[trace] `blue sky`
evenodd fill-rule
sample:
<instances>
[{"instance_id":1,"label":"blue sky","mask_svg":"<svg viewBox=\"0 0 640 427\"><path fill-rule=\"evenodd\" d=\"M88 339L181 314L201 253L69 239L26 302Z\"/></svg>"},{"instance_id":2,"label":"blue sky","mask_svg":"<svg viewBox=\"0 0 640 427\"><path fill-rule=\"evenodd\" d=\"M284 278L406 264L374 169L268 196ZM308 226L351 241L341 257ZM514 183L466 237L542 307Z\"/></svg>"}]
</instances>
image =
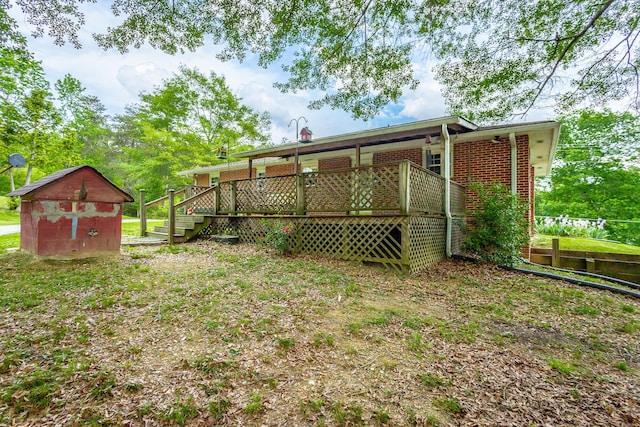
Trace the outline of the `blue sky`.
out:
<instances>
[{"instance_id":1,"label":"blue sky","mask_svg":"<svg viewBox=\"0 0 640 427\"><path fill-rule=\"evenodd\" d=\"M42 63L48 79L53 83L68 73L80 80L90 94L97 96L104 104L110 114L122 113L126 105L136 102L139 92L150 90L177 71L181 64L205 72L213 71L225 77L230 88L249 106L259 111L269 111L272 120L271 139L278 144L284 137L292 140L295 136L295 125L288 127L290 120L304 115L315 137L326 136L441 116L446 114L439 87L431 77L431 64L416 64L417 76L422 82L417 89L406 94L398 104L391 105L375 118L366 122L353 120L349 113L328 108L313 111L307 108L307 102L320 96L306 91L284 94L272 87L274 82L287 80L277 63L266 70L256 65L254 59L249 56L244 63L219 61L214 57L219 48L211 44L191 53L171 56L146 46L123 55L114 50L106 51L98 47L91 37L91 32L99 32L116 21L109 11L108 2L83 5L87 23L80 33L80 38L83 48L79 50L69 45L57 46L47 37L37 39L30 36L30 29L18 8L14 6L9 12L17 21L22 32L27 35L29 48Z\"/></svg>"}]
</instances>

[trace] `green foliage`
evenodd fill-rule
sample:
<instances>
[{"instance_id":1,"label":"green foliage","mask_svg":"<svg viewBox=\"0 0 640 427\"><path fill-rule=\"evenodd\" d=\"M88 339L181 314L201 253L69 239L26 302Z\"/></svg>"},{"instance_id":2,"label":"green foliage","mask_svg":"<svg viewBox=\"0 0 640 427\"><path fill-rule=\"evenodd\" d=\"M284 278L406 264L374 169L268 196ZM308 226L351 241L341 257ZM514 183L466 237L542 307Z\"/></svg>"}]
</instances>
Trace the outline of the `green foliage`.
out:
<instances>
[{"instance_id":1,"label":"green foliage","mask_svg":"<svg viewBox=\"0 0 640 427\"><path fill-rule=\"evenodd\" d=\"M563 374L570 374L574 372L576 368L570 363L554 358L550 358L547 362L551 368Z\"/></svg>"},{"instance_id":2,"label":"green foliage","mask_svg":"<svg viewBox=\"0 0 640 427\"><path fill-rule=\"evenodd\" d=\"M277 85L282 91L320 93L321 97L310 102L312 108L327 106L351 111L354 117L370 118L389 103L397 101L404 91L415 89L422 74L425 55L436 60L436 77L444 88L443 93L451 111L467 113L470 119L484 121L527 113L531 107L550 98L566 108L582 104L605 105L613 99L637 109L638 77L634 71L639 56L636 48L637 8L633 1L579 2L568 0L533 0L524 4L521 0L353 1L308 0L303 3L268 0L250 0L239 2L218 2L204 12L201 1L163 1L132 0L113 2L111 9L119 23L94 36L100 46L126 52L131 48L147 44L170 54L197 49L208 43L225 46L217 57L222 60L245 60L250 54L262 68L278 62L290 77ZM58 45L67 41L78 47L78 34L84 21L78 7L83 1L29 0L25 20L37 35L49 34ZM553 84L567 69L574 76L561 85Z\"/></svg>"},{"instance_id":3,"label":"green foliage","mask_svg":"<svg viewBox=\"0 0 640 427\"><path fill-rule=\"evenodd\" d=\"M282 255L288 252L291 247L291 240L294 233L292 229L288 226L284 225L282 221L278 220L263 220L262 225L266 232L258 237L258 242L262 245L274 249L278 255Z\"/></svg>"},{"instance_id":4,"label":"green foliage","mask_svg":"<svg viewBox=\"0 0 640 427\"><path fill-rule=\"evenodd\" d=\"M253 392L255 393L250 393L249 397L249 401L245 407L244 412L248 414L253 414L258 413L264 410L263 403L263 398L262 394L258 392Z\"/></svg>"},{"instance_id":5,"label":"green foliage","mask_svg":"<svg viewBox=\"0 0 640 427\"><path fill-rule=\"evenodd\" d=\"M508 265L513 265L518 261L522 248L528 243L528 225L525 215L527 211L527 204L521 201L518 196L510 193L505 186L498 184L489 185L480 183L472 186L473 191L477 193L477 200L470 215L474 226L467 232L466 248L480 257L486 262Z\"/></svg>"},{"instance_id":6,"label":"green foliage","mask_svg":"<svg viewBox=\"0 0 640 427\"><path fill-rule=\"evenodd\" d=\"M460 414L464 413L464 409L457 399L453 398L449 398L443 397L444 398L439 398L434 401L434 406L437 408L452 414Z\"/></svg>"},{"instance_id":7,"label":"green foliage","mask_svg":"<svg viewBox=\"0 0 640 427\"><path fill-rule=\"evenodd\" d=\"M194 403L193 397L190 396L184 401L180 398L172 405L166 408L159 414L159 418L162 420L171 422L181 426L186 425L189 420L196 417L198 414L198 410Z\"/></svg>"},{"instance_id":8,"label":"green foliage","mask_svg":"<svg viewBox=\"0 0 640 427\"><path fill-rule=\"evenodd\" d=\"M540 183L545 189L536 193L536 215L555 217L561 216L575 218L601 218L606 220L604 227L611 239L626 243L640 245L640 169L637 165L640 151L640 118L630 113L616 113L609 111L582 110L560 118L563 124L550 180Z\"/></svg>"},{"instance_id":9,"label":"green foliage","mask_svg":"<svg viewBox=\"0 0 640 427\"><path fill-rule=\"evenodd\" d=\"M268 139L267 129L269 124L268 114L257 112L242 104L240 99L231 92L224 78L214 73L205 74L182 66L179 71L153 90L140 95L140 103L128 108L126 114L116 117L115 124L114 146L122 153L115 173L123 179L125 189L135 194L141 188L145 188L147 200L152 200L164 196L169 188L182 188L189 180L185 177L177 176L177 171L222 163L215 156L216 149L223 146L233 151L242 151Z\"/></svg>"},{"instance_id":10,"label":"green foliage","mask_svg":"<svg viewBox=\"0 0 640 427\"><path fill-rule=\"evenodd\" d=\"M541 234L559 236L581 237L599 239L606 239L608 234L604 227L606 221L601 219L594 220L582 219L571 219L567 216L560 216L555 218L547 217L535 217L535 232Z\"/></svg>"}]
</instances>

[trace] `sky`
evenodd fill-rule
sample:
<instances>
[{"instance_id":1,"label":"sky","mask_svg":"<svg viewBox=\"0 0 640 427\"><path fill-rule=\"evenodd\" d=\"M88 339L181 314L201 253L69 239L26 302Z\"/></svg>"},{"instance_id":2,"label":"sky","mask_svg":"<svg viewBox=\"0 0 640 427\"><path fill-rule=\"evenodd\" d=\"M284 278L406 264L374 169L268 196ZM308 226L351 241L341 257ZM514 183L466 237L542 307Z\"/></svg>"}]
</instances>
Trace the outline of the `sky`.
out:
<instances>
[{"instance_id":1,"label":"sky","mask_svg":"<svg viewBox=\"0 0 640 427\"><path fill-rule=\"evenodd\" d=\"M8 11L17 21L21 31L27 36L29 49L42 64L48 79L53 83L68 73L79 80L86 89L86 93L98 97L111 115L123 113L126 106L136 102L141 91L149 91L177 72L180 65L198 69L204 73L214 71L225 78L232 91L241 98L243 103L260 112L266 111L270 114L272 125L270 132L272 141L279 144L285 138L294 141L296 130L292 119L305 118L299 121L300 128L307 124L316 138L448 115L438 85L432 78L431 69L433 64L415 63L416 77L422 82L415 90L409 91L395 105L390 105L375 118L366 122L352 119L350 113L326 107L320 110L307 109L308 102L322 95L301 91L297 93L282 93L273 87L274 82L287 80L277 64L265 69L256 65L254 59L250 57L243 64L236 61L222 62L214 57L219 48L211 44L201 48L195 52L172 56L147 46L138 49L132 48L129 53L121 54L115 50L106 51L96 45L91 36L91 32L99 32L116 22L109 9L109 1L83 5L82 9L85 13L86 23L79 35L83 47L79 50L70 45L56 46L50 38L34 38L30 36L31 29L16 6Z\"/></svg>"},{"instance_id":2,"label":"sky","mask_svg":"<svg viewBox=\"0 0 640 427\"><path fill-rule=\"evenodd\" d=\"M277 64L265 69L256 65L253 57L249 57L243 64L236 61L221 62L214 56L220 49L213 44L206 45L196 51L180 55L169 55L147 46L122 54L115 50L104 51L93 40L90 33L99 31L116 22L109 9L108 2L99 2L82 6L87 21L79 35L83 47L79 50L70 45L56 46L49 37L35 38L30 35L31 29L18 8L14 6L8 11L16 20L22 33L27 36L29 49L42 64L48 79L53 83L68 73L80 80L88 94L98 96L111 115L123 113L126 105L136 102L141 91L149 91L177 72L180 65L198 69L204 73L214 71L225 78L229 87L247 105L260 112L267 111L272 120L271 138L274 143L280 143L284 137L292 141L295 137L295 124L290 121L302 117L299 128L308 125L316 138L446 115L445 107L438 84L432 80L430 69L426 64L417 64L417 76L422 82L419 87L403 96L398 104L388 106L382 113L367 122L352 119L350 113L326 107L320 110L307 109L308 102L321 96L310 92L284 93L273 87L273 83L286 81L286 76Z\"/></svg>"}]
</instances>

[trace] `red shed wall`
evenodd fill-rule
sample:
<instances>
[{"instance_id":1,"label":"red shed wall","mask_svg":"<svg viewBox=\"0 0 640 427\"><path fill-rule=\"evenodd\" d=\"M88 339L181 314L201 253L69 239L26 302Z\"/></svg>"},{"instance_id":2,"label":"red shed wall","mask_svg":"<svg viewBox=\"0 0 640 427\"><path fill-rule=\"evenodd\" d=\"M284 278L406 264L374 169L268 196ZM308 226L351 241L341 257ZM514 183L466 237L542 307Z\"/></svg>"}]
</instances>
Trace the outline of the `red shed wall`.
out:
<instances>
[{"instance_id":1,"label":"red shed wall","mask_svg":"<svg viewBox=\"0 0 640 427\"><path fill-rule=\"evenodd\" d=\"M33 200L79 200L83 184L87 196L81 201L86 202L98 202L121 203L127 199L119 190L90 168L84 168L42 187L23 197L24 199Z\"/></svg>"},{"instance_id":2,"label":"red shed wall","mask_svg":"<svg viewBox=\"0 0 640 427\"><path fill-rule=\"evenodd\" d=\"M42 257L53 258L78 258L120 253L122 211L120 203L87 202L55 201L51 200L39 200L30 202L23 200L21 218L21 249L35 254Z\"/></svg>"}]
</instances>

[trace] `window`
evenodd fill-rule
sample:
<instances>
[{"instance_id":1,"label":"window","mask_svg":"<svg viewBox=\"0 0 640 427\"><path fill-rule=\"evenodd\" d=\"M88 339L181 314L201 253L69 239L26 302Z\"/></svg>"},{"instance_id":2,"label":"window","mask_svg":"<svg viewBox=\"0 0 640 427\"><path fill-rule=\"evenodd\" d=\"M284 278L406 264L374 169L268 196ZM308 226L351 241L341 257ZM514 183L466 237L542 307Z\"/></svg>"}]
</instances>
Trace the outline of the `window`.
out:
<instances>
[{"instance_id":1,"label":"window","mask_svg":"<svg viewBox=\"0 0 640 427\"><path fill-rule=\"evenodd\" d=\"M212 187L218 184L219 182L219 177L211 177L210 180L210 186L212 186Z\"/></svg>"},{"instance_id":2,"label":"window","mask_svg":"<svg viewBox=\"0 0 640 427\"><path fill-rule=\"evenodd\" d=\"M430 150L426 150L426 168L440 175L441 173L441 153L433 154Z\"/></svg>"}]
</instances>

